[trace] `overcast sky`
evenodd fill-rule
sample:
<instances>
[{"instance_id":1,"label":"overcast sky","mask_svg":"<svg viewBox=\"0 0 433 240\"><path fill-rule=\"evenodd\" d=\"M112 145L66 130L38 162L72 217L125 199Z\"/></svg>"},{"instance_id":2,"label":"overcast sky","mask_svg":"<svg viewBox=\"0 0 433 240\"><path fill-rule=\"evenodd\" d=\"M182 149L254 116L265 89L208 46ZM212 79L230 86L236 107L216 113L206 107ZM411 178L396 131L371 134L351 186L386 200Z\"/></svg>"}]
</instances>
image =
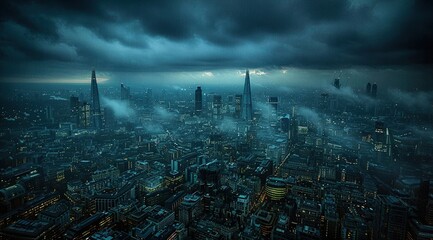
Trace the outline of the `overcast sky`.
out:
<instances>
[{"instance_id":1,"label":"overcast sky","mask_svg":"<svg viewBox=\"0 0 433 240\"><path fill-rule=\"evenodd\" d=\"M411 89L423 86L427 89L433 89L432 75L433 51L433 1L425 0L342 1L334 0L324 1L286 0L282 1L254 0L236 1L232 0L206 1L193 0L177 1L89 1L85 0L65 1L16 1L1 0L0 5L0 58L1 82L90 82L90 70L95 67L99 81L117 82L124 81L147 83L163 81L195 84L243 82L241 73L247 68L252 69L252 81L271 81L283 84L309 84L331 80L335 77L341 77L344 83L362 86L367 80L389 87L393 84Z\"/></svg>"}]
</instances>

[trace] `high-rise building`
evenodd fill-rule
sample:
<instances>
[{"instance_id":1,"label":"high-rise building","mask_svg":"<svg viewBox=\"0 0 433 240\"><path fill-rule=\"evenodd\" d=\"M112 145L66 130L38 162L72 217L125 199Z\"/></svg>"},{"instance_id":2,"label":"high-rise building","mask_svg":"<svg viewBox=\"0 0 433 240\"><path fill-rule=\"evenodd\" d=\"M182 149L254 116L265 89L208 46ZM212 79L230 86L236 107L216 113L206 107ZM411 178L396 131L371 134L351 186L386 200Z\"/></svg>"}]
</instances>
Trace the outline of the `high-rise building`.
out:
<instances>
[{"instance_id":1,"label":"high-rise building","mask_svg":"<svg viewBox=\"0 0 433 240\"><path fill-rule=\"evenodd\" d=\"M406 239L406 229L408 218L408 207L403 201L396 197L389 195L378 195L378 201L376 214L374 226L375 228L374 235L374 239L401 240Z\"/></svg>"},{"instance_id":2,"label":"high-rise building","mask_svg":"<svg viewBox=\"0 0 433 240\"><path fill-rule=\"evenodd\" d=\"M104 127L107 128L111 128L115 126L116 124L116 120L115 115L113 109L107 107L105 108L104 109Z\"/></svg>"},{"instance_id":3,"label":"high-rise building","mask_svg":"<svg viewBox=\"0 0 433 240\"><path fill-rule=\"evenodd\" d=\"M336 78L334 81L334 87L338 89L340 89L341 85L340 83L340 79Z\"/></svg>"},{"instance_id":4,"label":"high-rise building","mask_svg":"<svg viewBox=\"0 0 433 240\"><path fill-rule=\"evenodd\" d=\"M71 96L70 99L70 108L71 112L77 112L80 104L79 99L79 98L75 96Z\"/></svg>"},{"instance_id":5,"label":"high-rise building","mask_svg":"<svg viewBox=\"0 0 433 240\"><path fill-rule=\"evenodd\" d=\"M238 94L239 95L235 95L235 116L236 118L240 118L241 117L242 109L242 95Z\"/></svg>"},{"instance_id":6,"label":"high-rise building","mask_svg":"<svg viewBox=\"0 0 433 240\"><path fill-rule=\"evenodd\" d=\"M290 121L288 117L284 117L280 119L281 125L281 131L285 133L287 133L289 131Z\"/></svg>"},{"instance_id":7,"label":"high-rise building","mask_svg":"<svg viewBox=\"0 0 433 240\"><path fill-rule=\"evenodd\" d=\"M54 122L54 119L53 110L52 106L49 105L45 107L45 115L47 122L51 122L50 123Z\"/></svg>"},{"instance_id":8,"label":"high-rise building","mask_svg":"<svg viewBox=\"0 0 433 240\"><path fill-rule=\"evenodd\" d=\"M371 96L375 98L376 96L377 98L377 85L375 82L372 86L371 92Z\"/></svg>"},{"instance_id":9,"label":"high-rise building","mask_svg":"<svg viewBox=\"0 0 433 240\"><path fill-rule=\"evenodd\" d=\"M79 119L80 107L80 103L79 98L75 96L71 96L70 99L70 107L71 117L71 121L76 124L79 125Z\"/></svg>"},{"instance_id":10,"label":"high-rise building","mask_svg":"<svg viewBox=\"0 0 433 240\"><path fill-rule=\"evenodd\" d=\"M293 107L292 110L292 112L289 124L288 135L288 142L289 144L293 144L297 143L298 139L298 121L296 116L295 107Z\"/></svg>"},{"instance_id":11,"label":"high-rise building","mask_svg":"<svg viewBox=\"0 0 433 240\"><path fill-rule=\"evenodd\" d=\"M181 203L179 207L179 221L185 225L187 227L189 226L191 222L199 216L203 211L203 209L201 205L201 198L199 195L195 194L187 194Z\"/></svg>"},{"instance_id":12,"label":"high-rise building","mask_svg":"<svg viewBox=\"0 0 433 240\"><path fill-rule=\"evenodd\" d=\"M425 219L427 224L429 225L433 225L433 194L429 194L428 202L426 208Z\"/></svg>"},{"instance_id":13,"label":"high-rise building","mask_svg":"<svg viewBox=\"0 0 433 240\"><path fill-rule=\"evenodd\" d=\"M130 99L130 88L126 86L122 83L121 84L120 92L121 98L121 100L124 101L129 101Z\"/></svg>"},{"instance_id":14,"label":"high-rise building","mask_svg":"<svg viewBox=\"0 0 433 240\"><path fill-rule=\"evenodd\" d=\"M246 70L246 74L245 79L244 88L242 100L242 116L244 120L251 121L253 118L252 106L251 89L250 81L249 70Z\"/></svg>"},{"instance_id":15,"label":"high-rise building","mask_svg":"<svg viewBox=\"0 0 433 240\"><path fill-rule=\"evenodd\" d=\"M152 107L153 103L153 93L151 88L147 88L145 94L144 98L144 102L148 107Z\"/></svg>"},{"instance_id":16,"label":"high-rise building","mask_svg":"<svg viewBox=\"0 0 433 240\"><path fill-rule=\"evenodd\" d=\"M200 86L199 85L195 91L195 114L197 115L201 115L202 109L202 90Z\"/></svg>"},{"instance_id":17,"label":"high-rise building","mask_svg":"<svg viewBox=\"0 0 433 240\"><path fill-rule=\"evenodd\" d=\"M375 128L374 139L375 145L374 147L375 151L380 152L385 152L387 151L386 146L386 133L385 135L386 130L385 125L384 123L380 121L376 121L375 124Z\"/></svg>"},{"instance_id":18,"label":"high-rise building","mask_svg":"<svg viewBox=\"0 0 433 240\"><path fill-rule=\"evenodd\" d=\"M368 82L366 86L366 93L367 95L371 95L371 93L372 87L370 82Z\"/></svg>"},{"instance_id":19,"label":"high-rise building","mask_svg":"<svg viewBox=\"0 0 433 240\"><path fill-rule=\"evenodd\" d=\"M325 111L329 110L330 106L330 102L329 95L328 93L322 93L321 96L319 104L319 109L323 110L321 111Z\"/></svg>"},{"instance_id":20,"label":"high-rise building","mask_svg":"<svg viewBox=\"0 0 433 240\"><path fill-rule=\"evenodd\" d=\"M82 128L87 128L90 126L91 122L91 108L89 103L85 102L83 102L82 105L80 105L78 122L79 120L79 126Z\"/></svg>"},{"instance_id":21,"label":"high-rise building","mask_svg":"<svg viewBox=\"0 0 433 240\"><path fill-rule=\"evenodd\" d=\"M429 200L430 181L427 179L421 179L417 199L417 206L419 221L422 223L426 223L427 207Z\"/></svg>"},{"instance_id":22,"label":"high-rise building","mask_svg":"<svg viewBox=\"0 0 433 240\"><path fill-rule=\"evenodd\" d=\"M248 214L250 210L250 199L248 195L242 195L242 194L238 196L235 207L241 214L245 216L248 215Z\"/></svg>"},{"instance_id":23,"label":"high-rise building","mask_svg":"<svg viewBox=\"0 0 433 240\"><path fill-rule=\"evenodd\" d=\"M102 118L101 111L99 94L96 77L95 70L92 70L91 83L91 107L92 123L92 127L96 129L101 129L102 127Z\"/></svg>"},{"instance_id":24,"label":"high-rise building","mask_svg":"<svg viewBox=\"0 0 433 240\"><path fill-rule=\"evenodd\" d=\"M222 117L222 111L221 113L222 107L222 99L221 95L215 95L213 96L212 107L212 115L214 119L221 119Z\"/></svg>"},{"instance_id":25,"label":"high-rise building","mask_svg":"<svg viewBox=\"0 0 433 240\"><path fill-rule=\"evenodd\" d=\"M268 102L271 108L271 117L274 118L277 116L278 104L278 97L269 97L268 100Z\"/></svg>"}]
</instances>

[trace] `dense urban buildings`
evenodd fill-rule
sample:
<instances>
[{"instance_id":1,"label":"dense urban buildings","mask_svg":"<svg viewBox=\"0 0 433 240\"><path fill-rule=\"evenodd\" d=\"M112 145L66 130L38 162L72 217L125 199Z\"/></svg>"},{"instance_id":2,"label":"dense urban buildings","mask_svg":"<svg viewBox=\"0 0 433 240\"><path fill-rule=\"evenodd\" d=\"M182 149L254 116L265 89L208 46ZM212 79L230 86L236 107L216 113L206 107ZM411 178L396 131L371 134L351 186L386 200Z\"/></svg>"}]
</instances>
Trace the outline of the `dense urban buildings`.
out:
<instances>
[{"instance_id":1,"label":"dense urban buildings","mask_svg":"<svg viewBox=\"0 0 433 240\"><path fill-rule=\"evenodd\" d=\"M94 69L87 90L72 88L59 94L56 90L42 90L29 96L25 89L18 90L22 93L9 99L8 105L17 106L16 102L25 103L13 108L3 106L5 116L11 117L29 112L28 118L3 119L0 137L4 143L1 153L0 219L1 235L5 238L21 237L31 239L49 238L130 239L428 239L433 237L433 198L430 187L433 142L431 138L414 130L414 126L426 124L433 119L432 112L417 112L404 108L392 108L394 101L371 93L369 88L358 97L367 97L370 102L354 102L338 92L344 90L335 79L332 88L303 90L294 88L289 93L251 88L248 69L244 81L244 93L240 94L241 89L208 89L205 85L159 92L148 89L134 91L122 84L120 97L117 88L103 85L99 90ZM406 126L408 117L417 121ZM106 101L99 103L100 93ZM43 111L45 115L32 115Z\"/></svg>"},{"instance_id":2,"label":"dense urban buildings","mask_svg":"<svg viewBox=\"0 0 433 240\"><path fill-rule=\"evenodd\" d=\"M151 240L425 240L433 237L433 1L342 1L262 1L23 1L1 0L0 7L0 239Z\"/></svg>"}]
</instances>

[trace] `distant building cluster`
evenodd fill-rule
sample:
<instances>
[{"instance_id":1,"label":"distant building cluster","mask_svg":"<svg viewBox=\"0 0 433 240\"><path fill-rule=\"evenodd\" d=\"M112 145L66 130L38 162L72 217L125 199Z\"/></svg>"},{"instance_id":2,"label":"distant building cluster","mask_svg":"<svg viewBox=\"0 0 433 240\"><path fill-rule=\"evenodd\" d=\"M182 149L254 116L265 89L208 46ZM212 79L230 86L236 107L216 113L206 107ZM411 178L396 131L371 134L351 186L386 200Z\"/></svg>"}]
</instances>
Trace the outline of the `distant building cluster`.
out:
<instances>
[{"instance_id":1,"label":"distant building cluster","mask_svg":"<svg viewBox=\"0 0 433 240\"><path fill-rule=\"evenodd\" d=\"M301 239L375 239L410 240L433 239L433 206L432 181L433 142L430 136L417 135L408 123L414 124L431 123L432 115L412 113L380 99L376 84L368 83L364 94L364 86L359 94L365 101L348 100L339 79L335 79L329 91L295 89L289 92L254 90L248 69L245 74L243 93L238 89L209 91L205 85L179 89L154 91L149 88L138 90L122 83L119 87L98 87L94 69L85 95L80 88L68 90L42 90L41 94L24 92L11 98L9 105L2 108L2 114L16 120L0 124L0 237L6 239L91 239L95 240L154 239L236 239L245 240L274 239L278 240ZM45 98L58 93L67 100L50 100ZM111 100L103 101L102 96Z\"/></svg>"}]
</instances>

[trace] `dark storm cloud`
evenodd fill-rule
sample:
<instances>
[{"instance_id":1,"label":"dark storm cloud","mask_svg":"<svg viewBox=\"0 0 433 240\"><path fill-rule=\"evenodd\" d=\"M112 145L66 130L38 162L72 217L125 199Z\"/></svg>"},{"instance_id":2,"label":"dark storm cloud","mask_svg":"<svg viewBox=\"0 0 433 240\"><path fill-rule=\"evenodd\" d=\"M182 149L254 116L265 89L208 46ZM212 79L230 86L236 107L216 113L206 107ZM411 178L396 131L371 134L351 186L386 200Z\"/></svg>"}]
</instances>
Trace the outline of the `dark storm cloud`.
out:
<instances>
[{"instance_id":1,"label":"dark storm cloud","mask_svg":"<svg viewBox=\"0 0 433 240\"><path fill-rule=\"evenodd\" d=\"M69 62L75 67L88 68L95 65L107 71L168 71L249 67L264 67L277 68L284 66L303 68L328 69L350 68L359 66L381 68L420 65L429 68L433 61L433 30L432 1L423 0L415 1L398 0L392 1L349 1L343 0L321 1L265 1L261 0L243 1L101 1L1 1L0 6L0 68L26 71L25 66L34 61L44 61L49 65L58 62Z\"/></svg>"}]
</instances>

